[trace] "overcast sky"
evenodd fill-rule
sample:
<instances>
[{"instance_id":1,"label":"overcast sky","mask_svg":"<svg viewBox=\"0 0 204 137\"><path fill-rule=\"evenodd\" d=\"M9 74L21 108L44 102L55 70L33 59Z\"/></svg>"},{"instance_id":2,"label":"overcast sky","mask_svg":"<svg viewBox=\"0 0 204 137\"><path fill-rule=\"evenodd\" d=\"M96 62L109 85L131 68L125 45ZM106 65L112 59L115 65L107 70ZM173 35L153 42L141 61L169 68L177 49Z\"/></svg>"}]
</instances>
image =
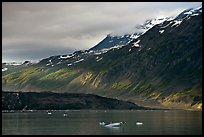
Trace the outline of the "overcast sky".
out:
<instances>
[{"instance_id":1,"label":"overcast sky","mask_svg":"<svg viewBox=\"0 0 204 137\"><path fill-rule=\"evenodd\" d=\"M61 2L38 2L7 2L2 3L2 62L33 60L39 60L54 55L65 54L69 54L77 50L83 50L91 48L99 42L110 33L115 35L119 35L136 31L134 27L138 24L144 23L145 20L152 18L157 18L169 16L175 16L186 9L202 5L202 2L176 2L172 3L166 2L151 3L133 2L94 2L96 3L90 2L69 2L65 3Z\"/></svg>"}]
</instances>

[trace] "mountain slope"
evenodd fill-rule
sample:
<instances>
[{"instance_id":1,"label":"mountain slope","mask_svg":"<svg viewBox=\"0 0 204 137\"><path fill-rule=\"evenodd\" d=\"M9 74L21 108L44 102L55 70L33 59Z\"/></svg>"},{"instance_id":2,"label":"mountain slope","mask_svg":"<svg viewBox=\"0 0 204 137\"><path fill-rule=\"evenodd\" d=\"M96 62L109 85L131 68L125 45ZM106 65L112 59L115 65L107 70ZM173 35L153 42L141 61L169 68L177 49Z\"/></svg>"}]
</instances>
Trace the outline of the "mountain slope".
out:
<instances>
[{"instance_id":1,"label":"mountain slope","mask_svg":"<svg viewBox=\"0 0 204 137\"><path fill-rule=\"evenodd\" d=\"M20 90L27 91L40 91L49 90L55 92L89 93L131 101L145 106L174 108L197 109L201 109L202 103L202 13L196 15L192 14L187 18L167 20L154 26L141 36L133 40L125 46L111 49L107 51L79 51L69 55L65 55L53 56L42 60L38 63L10 72L3 72L2 83L4 90L12 90L16 91Z\"/></svg>"}]
</instances>

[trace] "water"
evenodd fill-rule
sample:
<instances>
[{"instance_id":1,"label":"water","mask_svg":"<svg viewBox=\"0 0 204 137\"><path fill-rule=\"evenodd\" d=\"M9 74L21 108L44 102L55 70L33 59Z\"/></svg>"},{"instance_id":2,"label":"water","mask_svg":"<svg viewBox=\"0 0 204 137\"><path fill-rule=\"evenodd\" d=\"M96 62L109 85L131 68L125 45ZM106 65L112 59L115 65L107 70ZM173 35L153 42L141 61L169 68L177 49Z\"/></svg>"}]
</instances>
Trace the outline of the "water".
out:
<instances>
[{"instance_id":1,"label":"water","mask_svg":"<svg viewBox=\"0 0 204 137\"><path fill-rule=\"evenodd\" d=\"M139 111L123 110L125 111L108 110L106 111L102 110L98 111L94 110L90 111L86 110L81 111L67 111L67 115L65 118L63 115L65 111L52 111L52 115L48 115L46 111L26 112L2 113L2 134L13 134L17 135L21 134L32 135L92 135L166 135L179 134L183 135L194 134L202 134L202 112L190 111L167 111L161 110L147 111L143 110ZM116 122L125 121L126 123L121 126L117 128L105 127L98 123L103 121L106 123L111 122ZM135 125L138 121L144 123L141 125Z\"/></svg>"}]
</instances>

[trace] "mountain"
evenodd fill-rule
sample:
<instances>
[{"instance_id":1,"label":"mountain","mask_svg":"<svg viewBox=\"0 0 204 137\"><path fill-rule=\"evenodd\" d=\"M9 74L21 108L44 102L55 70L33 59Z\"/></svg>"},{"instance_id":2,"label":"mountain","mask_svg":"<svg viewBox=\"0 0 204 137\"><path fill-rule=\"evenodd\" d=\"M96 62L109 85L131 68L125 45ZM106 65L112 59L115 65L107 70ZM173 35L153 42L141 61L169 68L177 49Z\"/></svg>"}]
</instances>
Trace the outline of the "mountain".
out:
<instances>
[{"instance_id":1,"label":"mountain","mask_svg":"<svg viewBox=\"0 0 204 137\"><path fill-rule=\"evenodd\" d=\"M175 19L178 20L185 19L183 18L188 18L189 17L190 18L192 16L196 16L202 13L202 6L199 7L193 8L191 8L186 10L181 13L177 16L176 17Z\"/></svg>"},{"instance_id":2,"label":"mountain","mask_svg":"<svg viewBox=\"0 0 204 137\"><path fill-rule=\"evenodd\" d=\"M139 36L140 34L141 33L135 34L137 33L129 35L128 34L120 36L114 36L110 35L110 34L99 43L95 46L89 49L92 50L97 50L108 49L112 47L118 46L122 46L127 44L135 37Z\"/></svg>"},{"instance_id":3,"label":"mountain","mask_svg":"<svg viewBox=\"0 0 204 137\"><path fill-rule=\"evenodd\" d=\"M108 50L112 48L116 48L124 46L129 43L134 39L137 38L143 34L148 30L153 27L153 26L161 23L165 21L166 20L171 19L168 17L164 18L152 19L147 20L144 24L136 25L137 32L131 34L119 35L114 35L108 34L103 40L93 47L89 49L89 51L93 51Z\"/></svg>"},{"instance_id":4,"label":"mountain","mask_svg":"<svg viewBox=\"0 0 204 137\"><path fill-rule=\"evenodd\" d=\"M54 56L41 60L39 63L27 65L21 65L17 67L2 72L2 89L4 90L32 92L30 91L40 92L45 90L59 93L63 92L76 93L87 93L129 101L148 107L170 108L179 109L202 109L202 11L198 14L189 14L188 17L180 18L168 19L160 23L155 25L149 29L143 34L123 46L114 47L108 49L77 51L69 55L62 55Z\"/></svg>"}]
</instances>

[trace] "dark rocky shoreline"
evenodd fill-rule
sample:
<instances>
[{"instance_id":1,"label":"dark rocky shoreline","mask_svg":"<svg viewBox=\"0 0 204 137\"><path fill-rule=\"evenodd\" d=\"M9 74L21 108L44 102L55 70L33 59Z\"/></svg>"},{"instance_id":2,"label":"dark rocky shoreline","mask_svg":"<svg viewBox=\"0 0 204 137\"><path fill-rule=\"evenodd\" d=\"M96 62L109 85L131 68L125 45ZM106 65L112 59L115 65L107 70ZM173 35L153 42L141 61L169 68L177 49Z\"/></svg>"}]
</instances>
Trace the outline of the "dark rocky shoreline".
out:
<instances>
[{"instance_id":1,"label":"dark rocky shoreline","mask_svg":"<svg viewBox=\"0 0 204 137\"><path fill-rule=\"evenodd\" d=\"M151 108L147 108L140 106L139 106L131 102L115 99L103 97L96 95L89 94L75 93L63 93L43 92L39 92L41 93L35 92L2 92L2 111L7 110L59 110L92 110L96 109L97 110L109 109L116 110L122 109L126 110L130 109L139 110L144 110L149 109Z\"/></svg>"}]
</instances>

